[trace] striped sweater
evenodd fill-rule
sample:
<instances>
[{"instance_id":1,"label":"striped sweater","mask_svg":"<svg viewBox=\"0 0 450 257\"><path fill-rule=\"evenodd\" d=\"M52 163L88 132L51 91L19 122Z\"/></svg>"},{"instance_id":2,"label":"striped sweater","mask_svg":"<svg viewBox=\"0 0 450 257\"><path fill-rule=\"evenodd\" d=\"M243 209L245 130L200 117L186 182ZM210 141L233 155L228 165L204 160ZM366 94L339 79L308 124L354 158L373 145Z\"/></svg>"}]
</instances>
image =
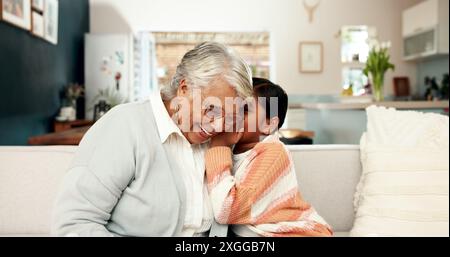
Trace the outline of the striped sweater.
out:
<instances>
[{"instance_id":1,"label":"striped sweater","mask_svg":"<svg viewBox=\"0 0 450 257\"><path fill-rule=\"evenodd\" d=\"M269 136L246 154L248 155L233 167L232 154L230 147L216 147L209 149L206 153L206 171L208 187L213 207L214 215L219 224L236 224L235 228L250 231L259 236L332 236L332 229L317 213L312 206L304 201L299 191L292 159L289 152L276 136Z\"/></svg>"}]
</instances>

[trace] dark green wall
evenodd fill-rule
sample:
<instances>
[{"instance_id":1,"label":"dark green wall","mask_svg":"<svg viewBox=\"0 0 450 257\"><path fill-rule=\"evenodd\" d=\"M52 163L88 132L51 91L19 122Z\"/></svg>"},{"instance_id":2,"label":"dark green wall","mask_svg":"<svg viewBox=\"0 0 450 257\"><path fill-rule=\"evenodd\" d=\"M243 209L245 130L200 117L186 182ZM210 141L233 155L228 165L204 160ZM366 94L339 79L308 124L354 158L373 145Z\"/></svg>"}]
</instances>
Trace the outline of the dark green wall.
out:
<instances>
[{"instance_id":1,"label":"dark green wall","mask_svg":"<svg viewBox=\"0 0 450 257\"><path fill-rule=\"evenodd\" d=\"M53 117L57 114L60 106L59 91L67 84L71 82L84 83L84 35L89 29L89 0L59 0L59 42L56 46L33 36L28 32L0 21L0 145L25 145L29 136L47 133L51 131Z\"/></svg>"}]
</instances>

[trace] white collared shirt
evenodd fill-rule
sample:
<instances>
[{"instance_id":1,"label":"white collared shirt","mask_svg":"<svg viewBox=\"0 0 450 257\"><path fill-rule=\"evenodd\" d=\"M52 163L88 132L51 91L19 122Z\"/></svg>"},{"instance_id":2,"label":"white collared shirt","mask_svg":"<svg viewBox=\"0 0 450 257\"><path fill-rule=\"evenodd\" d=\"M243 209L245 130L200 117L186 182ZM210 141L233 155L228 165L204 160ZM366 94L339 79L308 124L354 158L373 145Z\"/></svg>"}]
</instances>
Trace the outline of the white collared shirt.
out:
<instances>
[{"instance_id":1,"label":"white collared shirt","mask_svg":"<svg viewBox=\"0 0 450 257\"><path fill-rule=\"evenodd\" d=\"M184 168L178 171L184 182L186 190L186 213L184 225L180 236L190 236L201 235L209 230L214 218L205 179L205 165L204 160L205 152L208 148L208 144L195 145L191 145L171 118L168 113L159 93L151 94L150 99L156 122L161 140L168 152L172 157L174 161Z\"/></svg>"}]
</instances>

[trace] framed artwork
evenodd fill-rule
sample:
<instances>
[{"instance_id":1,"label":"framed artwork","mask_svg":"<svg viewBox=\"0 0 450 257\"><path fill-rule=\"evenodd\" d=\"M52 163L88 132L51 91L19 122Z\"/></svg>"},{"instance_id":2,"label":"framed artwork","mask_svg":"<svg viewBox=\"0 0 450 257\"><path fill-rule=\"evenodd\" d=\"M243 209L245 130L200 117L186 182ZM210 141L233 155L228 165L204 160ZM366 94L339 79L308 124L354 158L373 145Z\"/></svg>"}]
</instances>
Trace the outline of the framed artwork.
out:
<instances>
[{"instance_id":1,"label":"framed artwork","mask_svg":"<svg viewBox=\"0 0 450 257\"><path fill-rule=\"evenodd\" d=\"M299 48L299 69L301 73L321 73L323 70L323 43L319 42L301 42Z\"/></svg>"},{"instance_id":2,"label":"framed artwork","mask_svg":"<svg viewBox=\"0 0 450 257\"><path fill-rule=\"evenodd\" d=\"M44 17L39 13L35 11L32 11L32 20L31 33L36 36L39 37L44 38Z\"/></svg>"},{"instance_id":3,"label":"framed artwork","mask_svg":"<svg viewBox=\"0 0 450 257\"><path fill-rule=\"evenodd\" d=\"M6 22L26 30L31 30L31 0L0 0L0 19Z\"/></svg>"},{"instance_id":4,"label":"framed artwork","mask_svg":"<svg viewBox=\"0 0 450 257\"><path fill-rule=\"evenodd\" d=\"M47 0L45 1L44 10L44 38L48 41L56 45L57 45L58 41L58 30L59 8L59 4L58 0Z\"/></svg>"},{"instance_id":5,"label":"framed artwork","mask_svg":"<svg viewBox=\"0 0 450 257\"><path fill-rule=\"evenodd\" d=\"M44 0L32 0L32 8L37 11L39 12L43 12L44 8Z\"/></svg>"}]
</instances>

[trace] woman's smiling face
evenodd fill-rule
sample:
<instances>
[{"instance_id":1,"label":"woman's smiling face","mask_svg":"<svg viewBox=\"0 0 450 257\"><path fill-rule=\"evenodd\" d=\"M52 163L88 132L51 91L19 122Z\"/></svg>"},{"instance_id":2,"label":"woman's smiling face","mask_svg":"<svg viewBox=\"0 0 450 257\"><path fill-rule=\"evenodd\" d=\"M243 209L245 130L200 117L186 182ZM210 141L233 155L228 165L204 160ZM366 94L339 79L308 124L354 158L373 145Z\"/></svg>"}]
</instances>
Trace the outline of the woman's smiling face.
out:
<instances>
[{"instance_id":1,"label":"woman's smiling face","mask_svg":"<svg viewBox=\"0 0 450 257\"><path fill-rule=\"evenodd\" d=\"M226 123L226 115L234 115L235 111L231 114L226 114L226 107L227 99L234 100L237 96L236 91L232 85L223 79L216 79L210 83L210 85L206 87L192 89L185 81L182 81L178 91L178 98L185 99L181 105L181 111L178 112L181 120L178 124L182 132L188 141L192 144L200 144L206 142L212 137L224 131L225 127L231 125Z\"/></svg>"}]
</instances>

